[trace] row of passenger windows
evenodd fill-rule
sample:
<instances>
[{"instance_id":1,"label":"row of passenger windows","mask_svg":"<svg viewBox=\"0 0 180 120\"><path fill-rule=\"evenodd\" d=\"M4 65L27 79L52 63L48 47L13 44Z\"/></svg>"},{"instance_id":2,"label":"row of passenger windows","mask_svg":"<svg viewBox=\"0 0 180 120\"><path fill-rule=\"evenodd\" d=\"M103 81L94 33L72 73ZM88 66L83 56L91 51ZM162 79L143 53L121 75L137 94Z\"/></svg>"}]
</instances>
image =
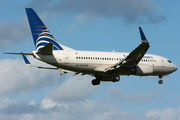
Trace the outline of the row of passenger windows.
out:
<instances>
[{"instance_id":1,"label":"row of passenger windows","mask_svg":"<svg viewBox=\"0 0 180 120\"><path fill-rule=\"evenodd\" d=\"M119 60L119 61L124 59L118 58L108 58L94 57L76 57L76 59L83 59L96 60Z\"/></svg>"},{"instance_id":2,"label":"row of passenger windows","mask_svg":"<svg viewBox=\"0 0 180 120\"><path fill-rule=\"evenodd\" d=\"M143 59L140 61L145 62L156 62L156 60L151 60L147 59L149 60L145 59L147 60Z\"/></svg>"},{"instance_id":3,"label":"row of passenger windows","mask_svg":"<svg viewBox=\"0 0 180 120\"><path fill-rule=\"evenodd\" d=\"M120 61L124 59L122 58L107 58L101 57L103 58L99 57L76 57L76 59L81 59L94 60L115 60ZM156 62L156 60L143 59L140 61L145 62Z\"/></svg>"}]
</instances>

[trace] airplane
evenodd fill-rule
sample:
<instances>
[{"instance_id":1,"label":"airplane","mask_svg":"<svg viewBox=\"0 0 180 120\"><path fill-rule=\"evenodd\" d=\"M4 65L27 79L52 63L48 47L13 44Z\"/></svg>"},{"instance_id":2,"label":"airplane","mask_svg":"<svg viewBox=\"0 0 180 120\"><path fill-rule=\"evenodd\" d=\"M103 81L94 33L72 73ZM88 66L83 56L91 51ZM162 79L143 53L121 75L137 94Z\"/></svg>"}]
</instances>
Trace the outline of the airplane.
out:
<instances>
[{"instance_id":1,"label":"airplane","mask_svg":"<svg viewBox=\"0 0 180 120\"><path fill-rule=\"evenodd\" d=\"M31 67L36 67L44 69L49 69L61 71L60 76L69 72L74 72L73 76L80 74L83 75L90 75L96 77L92 81L92 85L99 85L101 81L106 81L117 82L121 79L119 76L123 75L148 76L157 76L161 79L157 82L162 85L163 81L161 78L165 77L174 72L178 69L170 60L164 57L156 55L150 54L146 54L146 53L150 46L147 40L141 27L139 27L140 35L142 40L141 44L130 53L122 52L109 52L87 51L81 51L70 48L59 43L56 40L41 20L36 13L32 8L26 8L27 17L29 22L30 27L36 50L31 53L13 53L5 52L5 54L13 54L22 55L23 58L26 64ZM33 66L29 61L25 55L32 55L34 58L51 65L54 67Z\"/></svg>"}]
</instances>

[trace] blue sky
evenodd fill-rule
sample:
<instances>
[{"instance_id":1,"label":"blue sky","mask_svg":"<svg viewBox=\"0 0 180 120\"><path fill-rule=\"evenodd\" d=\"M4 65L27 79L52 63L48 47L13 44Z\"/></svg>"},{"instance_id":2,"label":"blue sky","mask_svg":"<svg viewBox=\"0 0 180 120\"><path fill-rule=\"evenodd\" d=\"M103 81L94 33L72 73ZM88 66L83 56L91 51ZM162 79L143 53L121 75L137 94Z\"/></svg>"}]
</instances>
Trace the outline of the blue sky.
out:
<instances>
[{"instance_id":1,"label":"blue sky","mask_svg":"<svg viewBox=\"0 0 180 120\"><path fill-rule=\"evenodd\" d=\"M60 72L51 70L45 70L27 67L24 63L21 56L11 55L4 55L3 52L30 52L35 49L30 30L25 11L25 7L33 8L40 17L59 43L77 50L100 51L130 52L140 44L140 37L138 27L141 26L150 44L150 47L147 53L161 55L171 60L178 67L180 66L179 47L179 33L180 29L179 0L172 1L145 0L112 0L54 0L50 1L46 0L19 0L15 1L5 0L1 0L0 9L0 36L1 40L0 49L0 74L1 78L0 83L0 118L7 119L25 119L30 120L41 119L45 120L52 119L77 120L92 119L97 120L102 119L106 120L110 119L114 120L118 119L128 120L132 119L157 120L180 120L180 111L179 76L179 69L168 77L163 78L164 82L162 86L158 84L159 77L121 76L121 80L117 83L103 82L98 86L92 86L90 81L94 78L90 76L82 76L78 75L74 77L69 73L60 77ZM45 65L30 56L28 56L29 60L36 65Z\"/></svg>"}]
</instances>

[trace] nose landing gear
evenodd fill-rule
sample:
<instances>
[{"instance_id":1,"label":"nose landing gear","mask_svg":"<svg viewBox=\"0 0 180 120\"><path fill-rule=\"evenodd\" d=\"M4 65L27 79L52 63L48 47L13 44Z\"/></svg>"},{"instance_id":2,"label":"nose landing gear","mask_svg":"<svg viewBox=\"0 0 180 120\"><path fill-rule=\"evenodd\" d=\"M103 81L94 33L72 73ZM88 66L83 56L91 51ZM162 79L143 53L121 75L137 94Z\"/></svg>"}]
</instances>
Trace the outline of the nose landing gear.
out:
<instances>
[{"instance_id":1,"label":"nose landing gear","mask_svg":"<svg viewBox=\"0 0 180 120\"><path fill-rule=\"evenodd\" d=\"M163 80L161 80L162 76L161 75L159 76L160 80L158 82L159 84L163 84Z\"/></svg>"},{"instance_id":2,"label":"nose landing gear","mask_svg":"<svg viewBox=\"0 0 180 120\"><path fill-rule=\"evenodd\" d=\"M159 84L163 84L163 80L159 80L158 82Z\"/></svg>"}]
</instances>

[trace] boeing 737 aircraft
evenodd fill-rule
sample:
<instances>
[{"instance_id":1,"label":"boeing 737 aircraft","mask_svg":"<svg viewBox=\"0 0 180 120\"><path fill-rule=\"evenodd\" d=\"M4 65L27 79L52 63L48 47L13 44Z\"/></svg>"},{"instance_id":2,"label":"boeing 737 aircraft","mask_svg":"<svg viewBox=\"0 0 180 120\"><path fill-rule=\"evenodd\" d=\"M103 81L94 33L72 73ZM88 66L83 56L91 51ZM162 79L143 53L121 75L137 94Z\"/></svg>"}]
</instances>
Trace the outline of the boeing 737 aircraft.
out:
<instances>
[{"instance_id":1,"label":"boeing 737 aircraft","mask_svg":"<svg viewBox=\"0 0 180 120\"><path fill-rule=\"evenodd\" d=\"M92 81L92 85L99 85L101 81L109 81L116 82L120 80L120 75L124 75L149 76L159 76L160 80L158 81L159 85L163 83L163 79L162 81L161 78L167 76L177 70L177 67L168 59L157 55L147 54L146 53L150 46L140 26L139 28L140 34L142 40L141 44L130 53L120 52L107 52L87 51L83 51L75 50L71 48L65 46L58 43L44 24L32 8L26 8L26 11L34 42L36 50L31 53L4 53L7 54L18 54L23 56L25 62L28 66L32 66L28 60L25 55L31 55L35 58L48 64L52 65L53 67L49 67L33 66L44 69L54 69L62 72L60 75L70 72L74 72L73 76L78 74L85 75L87 74L96 77Z\"/></svg>"}]
</instances>

